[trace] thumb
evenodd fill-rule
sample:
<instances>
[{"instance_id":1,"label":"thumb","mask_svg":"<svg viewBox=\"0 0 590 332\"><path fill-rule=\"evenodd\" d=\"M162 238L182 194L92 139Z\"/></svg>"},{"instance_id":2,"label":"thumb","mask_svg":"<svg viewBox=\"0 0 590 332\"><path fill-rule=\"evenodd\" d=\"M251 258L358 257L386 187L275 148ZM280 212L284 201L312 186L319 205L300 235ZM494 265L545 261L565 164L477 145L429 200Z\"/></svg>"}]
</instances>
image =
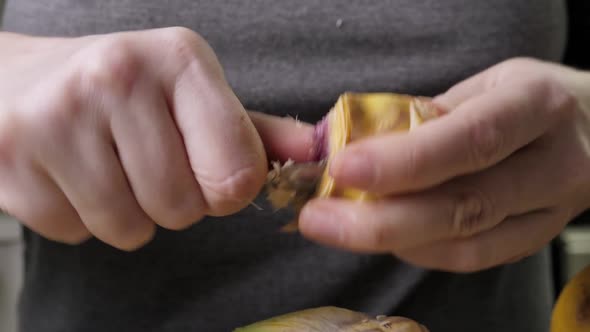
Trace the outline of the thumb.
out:
<instances>
[{"instance_id":1,"label":"thumb","mask_svg":"<svg viewBox=\"0 0 590 332\"><path fill-rule=\"evenodd\" d=\"M314 142L314 125L302 122L292 118L275 116L253 111L249 111L248 113L253 123L256 128L265 148L269 160L283 162L290 159L296 162L311 161Z\"/></svg>"}]
</instances>

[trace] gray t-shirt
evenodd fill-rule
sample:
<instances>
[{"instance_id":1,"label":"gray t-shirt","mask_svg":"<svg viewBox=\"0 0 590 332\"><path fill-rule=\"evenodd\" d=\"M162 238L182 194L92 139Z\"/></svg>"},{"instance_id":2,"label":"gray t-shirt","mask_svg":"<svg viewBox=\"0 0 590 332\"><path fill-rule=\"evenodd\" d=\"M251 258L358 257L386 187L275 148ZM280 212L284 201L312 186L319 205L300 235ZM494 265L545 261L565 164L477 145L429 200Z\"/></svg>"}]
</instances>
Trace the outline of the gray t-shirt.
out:
<instances>
[{"instance_id":1,"label":"gray t-shirt","mask_svg":"<svg viewBox=\"0 0 590 332\"><path fill-rule=\"evenodd\" d=\"M231 217L208 219L182 232L160 230L152 243L133 253L120 252L94 240L77 247L52 242L26 231L26 275L20 308L21 332L88 331L221 331L284 312L324 305L336 305L375 314L407 315L426 324L434 332L457 331L495 332L499 331L546 332L552 303L551 263L547 250L521 262L478 273L459 275L426 271L403 263L389 255L358 255L319 246L295 234L278 234L278 227L287 221L287 214L250 207ZM513 56L531 56L560 62L565 44L566 17L563 0L498 0L480 1L458 0L367 0L351 1L329 0L269 0L231 1L173 0L7 0L4 30L40 35L71 36L176 25L187 26L201 33L212 45L225 68L228 79L246 107L276 114L289 114L313 122L325 113L344 90L387 91L427 95L440 93L458 81L500 61Z\"/></svg>"}]
</instances>

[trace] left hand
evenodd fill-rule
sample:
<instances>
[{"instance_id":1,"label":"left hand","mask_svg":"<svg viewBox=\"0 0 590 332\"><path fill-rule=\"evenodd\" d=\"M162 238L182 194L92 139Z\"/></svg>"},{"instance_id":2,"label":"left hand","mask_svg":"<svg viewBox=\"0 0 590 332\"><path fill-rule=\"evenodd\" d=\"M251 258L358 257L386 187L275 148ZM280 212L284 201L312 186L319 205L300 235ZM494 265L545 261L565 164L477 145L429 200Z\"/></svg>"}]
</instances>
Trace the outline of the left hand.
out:
<instances>
[{"instance_id":1,"label":"left hand","mask_svg":"<svg viewBox=\"0 0 590 332\"><path fill-rule=\"evenodd\" d=\"M359 252L392 253L401 259L422 267L458 272L472 272L516 261L533 254L545 246L578 214L590 207L590 74L559 65L530 59L510 59L462 82L433 100L449 113L440 118L426 123L409 133L384 135L363 140L350 145L338 155L329 171L337 183L381 194L386 198L373 202L357 202L333 199L313 200L305 206L300 217L300 231L310 239L329 245Z\"/></svg>"}]
</instances>

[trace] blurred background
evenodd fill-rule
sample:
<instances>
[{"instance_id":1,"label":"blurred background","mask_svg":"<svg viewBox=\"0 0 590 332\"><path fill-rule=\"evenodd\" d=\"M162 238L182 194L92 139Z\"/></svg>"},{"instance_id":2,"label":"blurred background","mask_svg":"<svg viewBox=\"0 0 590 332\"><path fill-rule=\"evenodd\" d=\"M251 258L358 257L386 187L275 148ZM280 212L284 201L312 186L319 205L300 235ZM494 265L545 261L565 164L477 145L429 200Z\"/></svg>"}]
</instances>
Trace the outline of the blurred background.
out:
<instances>
[{"instance_id":1,"label":"blurred background","mask_svg":"<svg viewBox=\"0 0 590 332\"><path fill-rule=\"evenodd\" d=\"M5 332L16 332L16 307L18 292L21 285L23 264L22 263L22 251L23 247L20 240L20 230L19 225L10 218L0 214L0 331Z\"/></svg>"},{"instance_id":2,"label":"blurred background","mask_svg":"<svg viewBox=\"0 0 590 332\"><path fill-rule=\"evenodd\" d=\"M21 230L15 220L0 213L0 332L16 332L16 310L18 293L22 283L23 270L22 255L24 249L20 238ZM590 212L587 212L569 225L564 231L551 245L555 263L554 268L555 286L558 292L566 281L582 268L590 263ZM584 68L589 68L590 53L582 48L582 43L571 44L566 55L566 62L573 65ZM577 40L586 39L590 31L590 20L581 20L573 23L577 25L575 29L571 29L576 35L570 35L571 40ZM569 12L575 12L580 10L588 12L590 2L582 1L578 2L573 1ZM0 0L0 23L1 23L4 0Z\"/></svg>"},{"instance_id":3,"label":"blurred background","mask_svg":"<svg viewBox=\"0 0 590 332\"><path fill-rule=\"evenodd\" d=\"M23 264L22 263L22 246L20 238L20 229L17 223L13 220L0 213L0 331L5 332L16 332L16 307L19 289L21 285ZM0 0L0 23L1 25L4 0Z\"/></svg>"}]
</instances>

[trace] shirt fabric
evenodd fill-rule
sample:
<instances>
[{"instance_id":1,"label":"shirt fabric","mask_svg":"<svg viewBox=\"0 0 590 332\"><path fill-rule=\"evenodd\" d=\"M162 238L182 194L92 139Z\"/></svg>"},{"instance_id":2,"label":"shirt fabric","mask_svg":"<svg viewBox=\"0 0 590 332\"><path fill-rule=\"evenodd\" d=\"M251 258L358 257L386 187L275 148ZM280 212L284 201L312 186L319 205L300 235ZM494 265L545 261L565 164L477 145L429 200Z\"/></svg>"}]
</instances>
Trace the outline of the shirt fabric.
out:
<instances>
[{"instance_id":1,"label":"shirt fabric","mask_svg":"<svg viewBox=\"0 0 590 332\"><path fill-rule=\"evenodd\" d=\"M335 305L374 314L401 315L421 321L434 332L455 331L509 331L532 332L547 331L553 298L550 256L546 250L519 262L472 274L456 274L428 271L407 264L390 255L360 255L316 245L297 234L280 234L277 229L291 217L288 212L273 212L260 196L256 203L267 207L261 211L251 206L230 217L208 218L183 231L159 230L153 242L134 252L121 252L93 239L79 246L60 245L25 229L25 279L19 307L20 332L95 331L214 331L227 332L238 326L286 312L325 305ZM564 52L567 21L563 0L498 0L480 1L458 0L364 0L352 1L330 0L225 0L215 1L193 0L7 0L3 30L45 36L74 36L170 26L186 26L200 33L213 46L237 95L247 108L314 122L326 113L343 91L387 91L431 96L442 92L457 82L503 60L517 56L529 56L559 62Z\"/></svg>"}]
</instances>

